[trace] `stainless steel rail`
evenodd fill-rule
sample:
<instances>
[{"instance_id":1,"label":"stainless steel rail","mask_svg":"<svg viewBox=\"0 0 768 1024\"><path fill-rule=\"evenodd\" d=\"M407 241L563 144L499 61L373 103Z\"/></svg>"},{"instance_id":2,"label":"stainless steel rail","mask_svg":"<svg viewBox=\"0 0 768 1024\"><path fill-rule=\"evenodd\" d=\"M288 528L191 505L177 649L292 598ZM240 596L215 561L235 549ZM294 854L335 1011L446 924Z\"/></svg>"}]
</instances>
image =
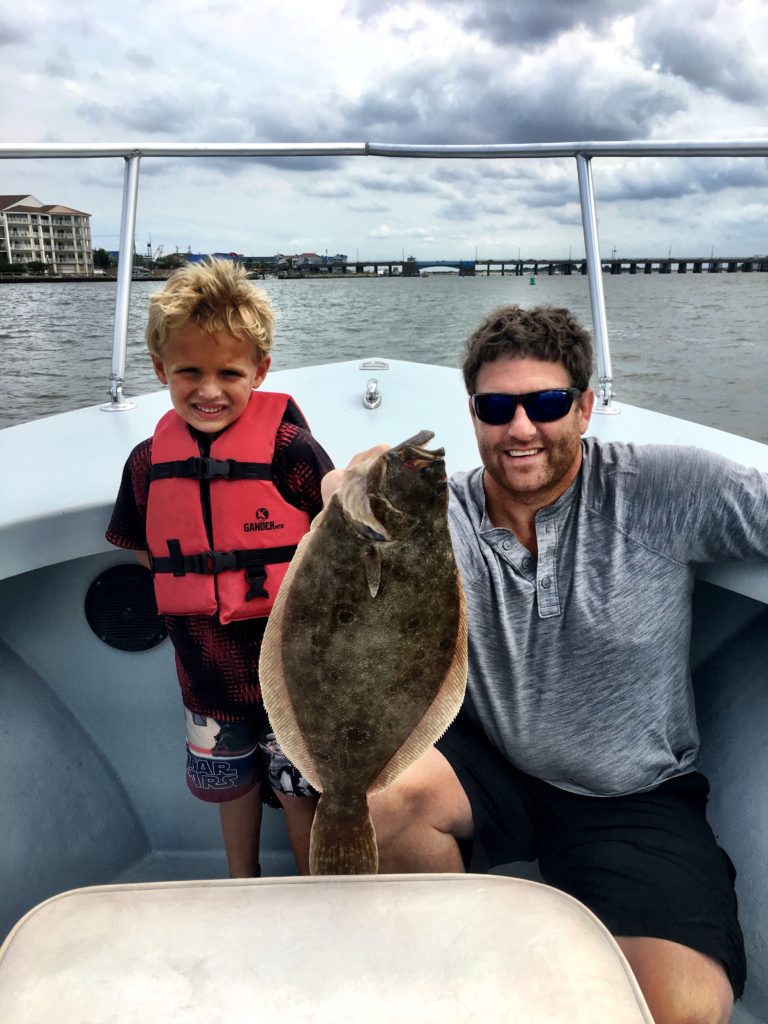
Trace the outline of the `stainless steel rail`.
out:
<instances>
[{"instance_id":1,"label":"stainless steel rail","mask_svg":"<svg viewBox=\"0 0 768 1024\"><path fill-rule=\"evenodd\" d=\"M598 236L597 221L591 170L591 158L578 153L576 158L581 209L593 325L593 336L598 372L597 400L593 411L600 413L616 413L616 407L612 404L613 394L613 375L611 362Z\"/></svg>"},{"instance_id":2,"label":"stainless steel rail","mask_svg":"<svg viewBox=\"0 0 768 1024\"><path fill-rule=\"evenodd\" d=\"M370 156L408 158L471 159L550 158L574 157L580 154L589 157L669 157L768 156L768 137L728 140L585 142L482 145L430 145L359 143L163 143L151 142L129 143L30 143L26 144L0 143L0 158L80 158L129 157L135 154L147 157L251 157Z\"/></svg>"},{"instance_id":3,"label":"stainless steel rail","mask_svg":"<svg viewBox=\"0 0 768 1024\"><path fill-rule=\"evenodd\" d=\"M120 410L134 407L123 398L129 298L132 273L140 159L151 157L179 158L200 157L334 157L359 156L414 159L550 159L572 157L576 160L598 375L597 412L610 413L618 411L612 404L614 392L591 166L593 157L768 157L768 138L758 139L668 141L574 142L477 146L356 143L245 144L235 143L40 143L24 144L0 143L0 158L13 159L49 158L70 159L120 157L126 161L110 390L110 403L101 408Z\"/></svg>"},{"instance_id":4,"label":"stainless steel rail","mask_svg":"<svg viewBox=\"0 0 768 1024\"><path fill-rule=\"evenodd\" d=\"M110 382L110 402L100 408L106 411L125 411L135 407L135 403L128 402L123 395L123 386L126 362L128 318L133 265L133 258L139 178L140 155L135 153L125 159L125 168L120 240L120 258L118 264L117 289Z\"/></svg>"}]
</instances>

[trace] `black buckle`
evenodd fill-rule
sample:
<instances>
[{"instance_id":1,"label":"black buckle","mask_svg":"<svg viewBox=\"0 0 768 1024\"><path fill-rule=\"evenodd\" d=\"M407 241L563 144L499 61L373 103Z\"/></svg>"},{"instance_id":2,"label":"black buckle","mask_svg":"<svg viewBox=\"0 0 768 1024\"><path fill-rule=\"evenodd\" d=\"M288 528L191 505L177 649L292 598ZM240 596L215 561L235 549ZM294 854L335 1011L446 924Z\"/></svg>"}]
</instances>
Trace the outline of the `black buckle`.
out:
<instances>
[{"instance_id":1,"label":"black buckle","mask_svg":"<svg viewBox=\"0 0 768 1024\"><path fill-rule=\"evenodd\" d=\"M197 574L213 574L213 570L209 551L197 554L184 556L183 563L184 568L182 574L189 572ZM179 574L174 571L174 575Z\"/></svg>"},{"instance_id":2,"label":"black buckle","mask_svg":"<svg viewBox=\"0 0 768 1024\"><path fill-rule=\"evenodd\" d=\"M237 554L235 551L223 552L214 552L212 551L207 553L208 562L210 567L208 571L215 574L224 571L230 571L239 569Z\"/></svg>"},{"instance_id":3,"label":"black buckle","mask_svg":"<svg viewBox=\"0 0 768 1024\"><path fill-rule=\"evenodd\" d=\"M208 457L201 457L199 461L202 467L201 478L205 479L222 478L229 478L230 474L230 462L227 460L220 460Z\"/></svg>"},{"instance_id":4,"label":"black buckle","mask_svg":"<svg viewBox=\"0 0 768 1024\"><path fill-rule=\"evenodd\" d=\"M246 578L249 584L249 588L246 594L246 600L252 600L256 598L269 598L269 594L265 587L267 576L266 567L263 565L250 566L246 571Z\"/></svg>"}]
</instances>

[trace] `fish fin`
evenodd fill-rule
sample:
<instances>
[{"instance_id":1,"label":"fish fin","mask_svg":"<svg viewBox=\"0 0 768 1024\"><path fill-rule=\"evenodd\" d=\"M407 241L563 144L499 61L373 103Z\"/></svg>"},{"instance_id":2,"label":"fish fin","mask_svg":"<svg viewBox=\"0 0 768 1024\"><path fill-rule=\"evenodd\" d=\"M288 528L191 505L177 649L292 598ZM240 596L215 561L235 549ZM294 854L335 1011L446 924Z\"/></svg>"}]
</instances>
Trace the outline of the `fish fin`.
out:
<instances>
[{"instance_id":1,"label":"fish fin","mask_svg":"<svg viewBox=\"0 0 768 1024\"><path fill-rule=\"evenodd\" d=\"M372 598L376 597L379 589L381 574L381 553L378 547L374 545L370 545L364 552L363 559L366 577L370 594Z\"/></svg>"},{"instance_id":2,"label":"fish fin","mask_svg":"<svg viewBox=\"0 0 768 1024\"><path fill-rule=\"evenodd\" d=\"M277 595L266 625L259 661L259 680L265 708L272 728L286 757L296 766L315 789L323 791L316 765L308 749L297 720L285 680L282 654L283 628L286 603L292 578L315 536L311 531L303 537L298 546Z\"/></svg>"},{"instance_id":3,"label":"fish fin","mask_svg":"<svg viewBox=\"0 0 768 1024\"><path fill-rule=\"evenodd\" d=\"M326 504L317 514L312 520L310 524L310 532L319 528L322 524L327 515L328 506Z\"/></svg>"},{"instance_id":4,"label":"fish fin","mask_svg":"<svg viewBox=\"0 0 768 1024\"><path fill-rule=\"evenodd\" d=\"M467 624L466 603L460 577L457 572L459 607L459 619L456 645L452 662L436 696L418 724L368 788L367 793L373 793L385 789L408 767L427 751L445 732L460 710L465 696L467 675Z\"/></svg>"},{"instance_id":5,"label":"fish fin","mask_svg":"<svg viewBox=\"0 0 768 1024\"><path fill-rule=\"evenodd\" d=\"M334 813L333 806L326 797L321 796L315 812L310 838L309 870L311 875L377 874L378 865L378 850L372 821L366 803L360 815L352 817L346 807L343 814Z\"/></svg>"}]
</instances>

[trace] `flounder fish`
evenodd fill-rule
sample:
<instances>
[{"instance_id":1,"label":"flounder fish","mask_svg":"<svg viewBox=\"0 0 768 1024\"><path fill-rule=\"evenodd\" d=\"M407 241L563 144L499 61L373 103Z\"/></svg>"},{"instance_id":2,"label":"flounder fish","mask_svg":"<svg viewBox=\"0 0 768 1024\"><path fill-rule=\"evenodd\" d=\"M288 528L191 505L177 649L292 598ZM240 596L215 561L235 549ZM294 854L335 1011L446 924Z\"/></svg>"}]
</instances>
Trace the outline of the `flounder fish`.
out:
<instances>
[{"instance_id":1,"label":"flounder fish","mask_svg":"<svg viewBox=\"0 0 768 1024\"><path fill-rule=\"evenodd\" d=\"M447 520L448 493L443 451L424 448L435 434L424 432L347 470L344 481L301 542L279 592L266 629L260 661L260 679L266 710L282 750L321 794L309 841L311 874L351 874L376 873L378 852L366 795L384 789L442 735L462 705L467 677L467 632L464 596L452 549Z\"/></svg>"}]
</instances>

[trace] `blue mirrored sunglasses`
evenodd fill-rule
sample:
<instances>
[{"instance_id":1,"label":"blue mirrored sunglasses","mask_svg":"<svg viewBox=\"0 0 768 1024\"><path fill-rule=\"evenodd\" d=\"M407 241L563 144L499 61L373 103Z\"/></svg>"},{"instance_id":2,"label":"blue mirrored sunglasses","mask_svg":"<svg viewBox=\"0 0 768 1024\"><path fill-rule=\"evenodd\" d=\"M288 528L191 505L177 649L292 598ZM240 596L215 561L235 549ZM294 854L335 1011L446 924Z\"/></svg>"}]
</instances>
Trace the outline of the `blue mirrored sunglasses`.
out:
<instances>
[{"instance_id":1,"label":"blue mirrored sunglasses","mask_svg":"<svg viewBox=\"0 0 768 1024\"><path fill-rule=\"evenodd\" d=\"M570 410L575 400L583 391L578 388L565 388L561 389L549 389L520 394L487 393L471 395L472 407L478 419L487 424L494 425L503 425L509 423L514 417L518 404L522 405L530 421L543 423L555 421L565 416Z\"/></svg>"}]
</instances>

